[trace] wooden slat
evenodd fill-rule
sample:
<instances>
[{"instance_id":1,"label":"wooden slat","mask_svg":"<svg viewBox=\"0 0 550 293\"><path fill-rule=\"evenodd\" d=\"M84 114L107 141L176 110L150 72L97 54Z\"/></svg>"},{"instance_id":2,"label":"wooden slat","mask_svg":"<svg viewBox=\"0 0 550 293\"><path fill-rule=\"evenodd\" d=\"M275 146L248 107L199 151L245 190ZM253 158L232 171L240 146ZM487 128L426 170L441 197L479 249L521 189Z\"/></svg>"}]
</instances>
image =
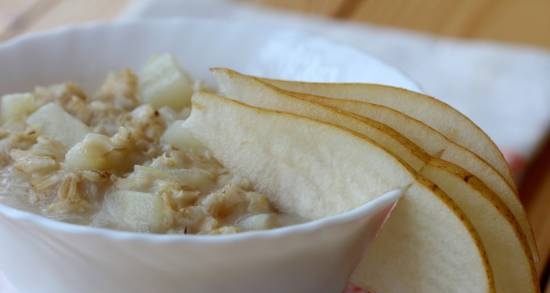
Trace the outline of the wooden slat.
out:
<instances>
[{"instance_id":1,"label":"wooden slat","mask_svg":"<svg viewBox=\"0 0 550 293\"><path fill-rule=\"evenodd\" d=\"M24 0L16 1L0 0L0 40L7 39L25 31L31 23L32 23L45 12L49 10L52 6L56 4L57 0Z\"/></svg>"},{"instance_id":2,"label":"wooden slat","mask_svg":"<svg viewBox=\"0 0 550 293\"><path fill-rule=\"evenodd\" d=\"M259 4L267 4L275 8L291 10L323 15L331 15L341 7L344 2L348 2L348 0L301 0L297 1L285 0L281 1L273 0L239 0L242 2L247 2Z\"/></svg>"},{"instance_id":3,"label":"wooden slat","mask_svg":"<svg viewBox=\"0 0 550 293\"><path fill-rule=\"evenodd\" d=\"M469 36L473 36L480 38L511 40L515 42L543 46L550 48L550 1L546 0L531 0L523 1L505 0L499 1L493 0L495 3L480 22L477 26L473 27Z\"/></svg>"},{"instance_id":4,"label":"wooden slat","mask_svg":"<svg viewBox=\"0 0 550 293\"><path fill-rule=\"evenodd\" d=\"M248 2L333 17L337 17L383 25L409 29L449 36L479 39L488 39L534 45L550 48L550 0L397 0L338 0L329 5L323 1L318 5L312 5L313 0L239 0L244 2Z\"/></svg>"},{"instance_id":5,"label":"wooden slat","mask_svg":"<svg viewBox=\"0 0 550 293\"><path fill-rule=\"evenodd\" d=\"M541 260L538 269L542 273L545 265L548 266L550 259L550 134L541 146L540 150L536 154L526 170L519 188L519 192L523 195L524 204L535 234L540 253Z\"/></svg>"},{"instance_id":6,"label":"wooden slat","mask_svg":"<svg viewBox=\"0 0 550 293\"><path fill-rule=\"evenodd\" d=\"M39 0L30 0L12 1L2 0L0 3L0 33L6 29L10 24L14 22L16 18L25 12L31 6Z\"/></svg>"},{"instance_id":7,"label":"wooden slat","mask_svg":"<svg viewBox=\"0 0 550 293\"><path fill-rule=\"evenodd\" d=\"M396 26L437 33L453 15L453 12L456 8L457 4L452 1L422 1L422 6L417 6L413 5L415 1L401 0L391 0L391 5L383 5L378 1L362 1L362 6L361 4L350 19L360 21L367 21L378 24L388 26ZM432 12L437 11L437 13Z\"/></svg>"}]
</instances>

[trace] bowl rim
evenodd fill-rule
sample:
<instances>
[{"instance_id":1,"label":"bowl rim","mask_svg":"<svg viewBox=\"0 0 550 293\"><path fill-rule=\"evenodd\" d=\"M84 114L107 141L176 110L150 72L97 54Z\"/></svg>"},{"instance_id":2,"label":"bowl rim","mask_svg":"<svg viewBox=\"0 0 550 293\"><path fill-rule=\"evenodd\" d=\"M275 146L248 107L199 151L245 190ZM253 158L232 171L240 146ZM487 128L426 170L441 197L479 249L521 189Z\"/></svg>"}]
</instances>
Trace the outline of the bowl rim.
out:
<instances>
[{"instance_id":1,"label":"bowl rim","mask_svg":"<svg viewBox=\"0 0 550 293\"><path fill-rule=\"evenodd\" d=\"M374 211L385 208L391 208L386 216L387 218L403 194L403 189L393 189L373 199L368 201L360 206L347 211L298 224L285 226L267 230L248 231L232 234L208 235L186 234L158 234L142 232L131 232L69 223L51 219L41 215L17 209L0 203L0 218L5 217L15 221L21 221L28 222L41 228L50 230L56 232L70 233L84 235L90 235L117 240L138 240L158 243L175 242L185 243L216 244L232 242L239 242L254 239L268 239L297 234L301 234L321 229L327 227L337 226L346 223L357 221Z\"/></svg>"},{"instance_id":2,"label":"bowl rim","mask_svg":"<svg viewBox=\"0 0 550 293\"><path fill-rule=\"evenodd\" d=\"M32 32L22 34L4 41L0 41L0 51L9 49L23 44L29 42L64 34L76 34L81 31L102 29L112 27L137 26L168 25L166 24L175 25L186 23L196 23L224 25L241 25L249 23L248 21L236 19L226 19L222 20L203 17L186 16L184 17L170 17L162 19L154 18L143 19L129 18L125 18L110 20L88 21L77 24L60 26L42 31ZM286 28L282 28L270 23L260 25L254 24L256 27L261 26L263 29L278 32L291 32L298 33L308 38L322 40L333 46L341 47L358 54L365 56L378 63L382 66L393 71L404 82L408 82L407 87L396 85L388 85L412 91L423 93L425 89L408 74L380 58L371 54L365 50L324 35L306 28L294 29ZM351 81L348 83L355 83Z\"/></svg>"},{"instance_id":3,"label":"bowl rim","mask_svg":"<svg viewBox=\"0 0 550 293\"><path fill-rule=\"evenodd\" d=\"M0 203L0 216L17 221L25 221L37 226L57 232L61 232L95 236L117 240L138 240L159 243L174 242L207 244L214 245L224 243L245 241L255 239L267 239L313 231L324 227L337 225L358 220L368 212L386 206L393 208L403 193L403 189L393 189L376 198L369 201L358 207L344 212L299 224L281 227L269 230L249 231L233 234L212 235L176 234L159 234L122 231L104 228L73 224L51 219L41 215L14 208L4 204ZM49 30L25 34L21 35L0 43L0 51L13 48L26 43L49 38L65 34L77 34L81 31L99 29L107 27L161 25L199 22L215 24L244 23L240 20L220 20L195 17L179 17L164 19L122 19L111 21L102 21L86 22L81 24L64 26ZM354 47L306 30L291 30L287 28L280 29L273 25L262 24L267 29L278 31L291 31L302 34L307 37L313 37L322 39L333 45L343 47L369 57L392 70L402 78L420 91L420 87L407 75L398 69L358 48Z\"/></svg>"}]
</instances>

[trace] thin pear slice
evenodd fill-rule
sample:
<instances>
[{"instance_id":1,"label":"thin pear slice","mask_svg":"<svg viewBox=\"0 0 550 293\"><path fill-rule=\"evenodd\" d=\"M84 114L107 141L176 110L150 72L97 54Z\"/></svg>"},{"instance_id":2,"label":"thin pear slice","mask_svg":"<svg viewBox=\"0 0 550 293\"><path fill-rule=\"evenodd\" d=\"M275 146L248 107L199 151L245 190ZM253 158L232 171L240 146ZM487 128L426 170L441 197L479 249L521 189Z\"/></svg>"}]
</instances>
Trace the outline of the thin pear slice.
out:
<instances>
[{"instance_id":1,"label":"thin pear slice","mask_svg":"<svg viewBox=\"0 0 550 293\"><path fill-rule=\"evenodd\" d=\"M336 98L348 99L364 101L382 105L392 108L429 125L456 143L467 148L491 164L511 185L514 181L510 169L504 157L494 142L479 127L463 114L441 101L429 96L399 88L375 84L357 83L311 83L266 79L261 80L286 90Z\"/></svg>"},{"instance_id":2,"label":"thin pear slice","mask_svg":"<svg viewBox=\"0 0 550 293\"><path fill-rule=\"evenodd\" d=\"M496 217L492 222L488 223L481 217L475 214L469 214L470 219L478 231L483 231L480 236L485 243L499 246L495 248L486 245L491 266L497 280L503 280L496 286L501 289L497 292L515 292L509 290L509 283L517 284L527 292L535 292L527 290L534 287L531 281L535 278L535 274L528 279L523 278L525 272L534 274L534 265L523 232L519 229L516 221L507 208L498 197L477 192L471 185L444 185L443 191L456 201L462 209L466 211L479 204L480 197L484 197L490 202L485 208L493 210ZM384 147L390 152L400 158L401 152L392 148L394 146L385 144L386 139L384 136L393 138L400 135L385 125L377 125L384 131L378 132L366 131L368 127L378 123L369 119L311 101L305 100L295 96L286 95L285 92L252 77L242 75L233 71L216 68L213 72L221 90L233 98L237 97L239 101L270 109L289 112L347 128L367 136ZM516 266L501 266L503 258L511 257L498 252L512 248L522 253L514 255ZM430 155L414 151L424 163L423 167L430 164L432 160ZM505 238L512 242L512 247L493 239ZM442 178L437 177L426 177L437 185ZM460 178L452 173L445 173L447 177L455 177L454 182L460 182ZM456 167L450 163L444 162L451 167ZM506 212L500 211L498 207L502 207ZM423 168L411 167L418 171ZM504 237L498 233L507 233ZM409 142L405 147L411 147ZM507 278L512 271L511 278ZM466 196L467 200L463 200Z\"/></svg>"},{"instance_id":3,"label":"thin pear slice","mask_svg":"<svg viewBox=\"0 0 550 293\"><path fill-rule=\"evenodd\" d=\"M374 126L387 132L391 137L395 138L409 148L411 144L421 147L429 156L438 157L462 167L479 178L497 194L510 210L520 225L523 232L527 238L531 257L534 261L538 261L538 253L536 243L524 209L513 187L491 166L471 152L447 139L447 138L425 124L404 114L390 108L375 104L352 100L338 99L293 92L283 91L284 95L291 95L302 100L313 102L319 102L325 105L351 112L365 118L390 126L392 130L385 130L379 126ZM263 82L263 80L222 69L213 69L214 74L220 79L232 76L233 82L242 82L241 89L247 86L244 80L248 79L252 82ZM416 148L410 150L419 158L427 162L426 155L422 155ZM270 107L269 101L264 99L260 105L257 101L252 104L263 107ZM408 163L416 161L408 154L407 157L401 157ZM244 97L238 91L228 93L233 96ZM381 144L390 150L394 150L392 145L385 144L381 140ZM400 136L410 139L408 143L395 137ZM373 138L380 139L381 135L367 133ZM398 150L394 152L400 156L405 152ZM419 165L415 163L410 165L417 170ZM288 102L287 107L294 107L293 102ZM348 118L340 121L344 122L354 120ZM302 101L297 102L307 108ZM318 115L329 115L322 112ZM281 110L293 111L285 108ZM397 131L397 135L393 132Z\"/></svg>"},{"instance_id":4,"label":"thin pear slice","mask_svg":"<svg viewBox=\"0 0 550 293\"><path fill-rule=\"evenodd\" d=\"M539 292L535 263L529 258L530 254L525 236L511 213L492 191L474 176L457 166L452 165L445 161L434 158L419 172L424 176L436 184L448 194L460 194L453 198L472 222L474 226L480 234L483 244L487 248L490 262L494 273L497 292ZM502 219L505 223L498 223Z\"/></svg>"},{"instance_id":5,"label":"thin pear slice","mask_svg":"<svg viewBox=\"0 0 550 293\"><path fill-rule=\"evenodd\" d=\"M417 292L430 293L495 292L494 283L484 250L480 243L478 234L456 204L435 186L415 175L413 171L366 137L332 125L290 114L257 108L211 94L199 93L192 98L193 110L186 122L186 130L191 130L194 136L211 150L216 158L235 173L249 178L260 191L267 193L283 212L295 213L307 218L316 218L351 209L391 189L398 188L408 188L388 222L392 233L383 232L369 251L383 258L365 259L361 265L376 268L379 275L354 280L361 285L368 284L376 288L386 288L385 293Z\"/></svg>"},{"instance_id":6,"label":"thin pear slice","mask_svg":"<svg viewBox=\"0 0 550 293\"><path fill-rule=\"evenodd\" d=\"M342 125L356 125L357 131L370 137L383 147L393 152L402 160L416 170L422 168L431 157L425 152L406 138L384 124L352 114L348 116L348 112L291 96L285 95L283 91L275 87L269 85L255 78L243 75L237 72L227 69L215 68L211 70L222 92L228 95L233 99L258 107L283 111L304 116L309 115L318 117L318 120L325 119L331 119L330 123Z\"/></svg>"},{"instance_id":7,"label":"thin pear slice","mask_svg":"<svg viewBox=\"0 0 550 293\"><path fill-rule=\"evenodd\" d=\"M341 99L337 99L294 92L286 92L287 94L297 96L303 99L317 102L344 110L376 121L387 125L420 147L432 156L445 160L463 168L477 177L498 195L514 216L526 236L533 260L538 261L538 253L536 243L526 213L514 187L507 182L493 167L478 156L465 148L451 141L431 127L398 111L384 106L361 101Z\"/></svg>"}]
</instances>

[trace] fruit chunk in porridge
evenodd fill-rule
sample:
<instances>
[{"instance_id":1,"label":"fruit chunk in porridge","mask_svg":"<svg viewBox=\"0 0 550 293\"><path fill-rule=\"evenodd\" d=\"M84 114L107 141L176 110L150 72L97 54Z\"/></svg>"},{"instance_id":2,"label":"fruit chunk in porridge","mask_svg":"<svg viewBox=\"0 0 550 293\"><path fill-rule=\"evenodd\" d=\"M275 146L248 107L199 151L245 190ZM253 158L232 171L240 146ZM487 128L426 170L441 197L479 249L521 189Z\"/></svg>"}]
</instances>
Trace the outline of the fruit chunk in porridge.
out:
<instances>
[{"instance_id":1,"label":"fruit chunk in porridge","mask_svg":"<svg viewBox=\"0 0 550 293\"><path fill-rule=\"evenodd\" d=\"M189 75L182 70L171 55L160 55L151 59L139 76L128 69L109 74L101 87L95 94L88 96L75 84L70 82L44 87L37 87L33 92L5 95L1 99L0 109L2 126L0 130L0 202L63 221L130 231L163 233L217 234L272 228L288 224L297 220L279 213L265 194L257 192L247 180L233 175L212 157L208 149L179 127L189 114L190 98L195 86Z\"/></svg>"}]
</instances>

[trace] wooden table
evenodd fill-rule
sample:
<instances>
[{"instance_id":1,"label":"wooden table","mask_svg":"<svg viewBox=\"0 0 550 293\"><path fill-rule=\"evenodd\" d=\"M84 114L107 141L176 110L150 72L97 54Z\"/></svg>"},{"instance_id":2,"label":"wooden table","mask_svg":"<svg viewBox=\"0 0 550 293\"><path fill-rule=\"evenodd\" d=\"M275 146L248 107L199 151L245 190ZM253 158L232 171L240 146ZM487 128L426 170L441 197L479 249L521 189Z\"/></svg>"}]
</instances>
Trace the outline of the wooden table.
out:
<instances>
[{"instance_id":1,"label":"wooden table","mask_svg":"<svg viewBox=\"0 0 550 293\"><path fill-rule=\"evenodd\" d=\"M235 0L311 14L316 14L338 19L369 22L377 24L404 28L442 35L474 39L488 39L532 45L550 49L550 0L532 0L524 1L502 0L380 0L376 1L346 0ZM0 41L25 33L48 29L61 25L72 24L95 20L108 20L117 16L128 4L131 0L0 0ZM550 254L550 136L529 165L524 180L519 183L521 195L529 215L540 249L542 258L541 267L548 261ZM545 291L550 293L550 282ZM548 279L548 273L542 279Z\"/></svg>"}]
</instances>

